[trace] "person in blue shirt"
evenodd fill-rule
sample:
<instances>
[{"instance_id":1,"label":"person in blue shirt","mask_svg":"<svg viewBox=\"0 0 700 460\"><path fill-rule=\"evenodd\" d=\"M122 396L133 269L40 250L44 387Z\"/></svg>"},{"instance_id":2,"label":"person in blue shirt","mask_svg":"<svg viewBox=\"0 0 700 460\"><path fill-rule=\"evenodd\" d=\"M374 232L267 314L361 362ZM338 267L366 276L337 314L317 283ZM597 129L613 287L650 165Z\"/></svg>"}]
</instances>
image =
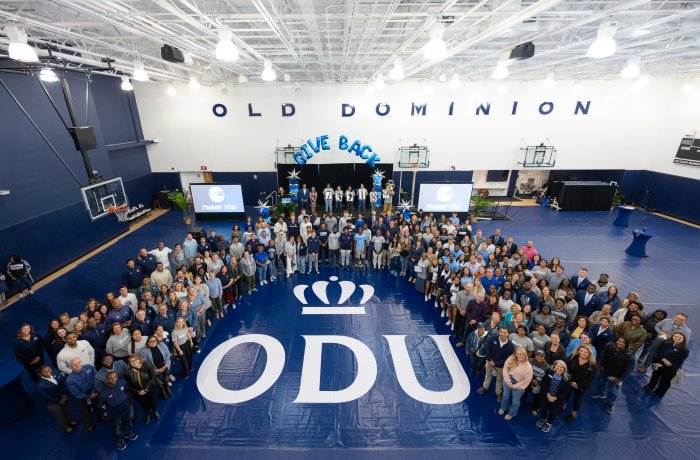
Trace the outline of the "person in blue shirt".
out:
<instances>
[{"instance_id":1,"label":"person in blue shirt","mask_svg":"<svg viewBox=\"0 0 700 460\"><path fill-rule=\"evenodd\" d=\"M144 276L150 276L155 270L157 261L156 257L152 254L150 254L146 248L141 248L136 263L142 269Z\"/></svg>"},{"instance_id":2,"label":"person in blue shirt","mask_svg":"<svg viewBox=\"0 0 700 460\"><path fill-rule=\"evenodd\" d=\"M486 292L488 292L491 285L499 287L498 279L493 275L494 271L492 268L487 268L485 276L481 277L481 281L482 285Z\"/></svg>"},{"instance_id":3,"label":"person in blue shirt","mask_svg":"<svg viewBox=\"0 0 700 460\"><path fill-rule=\"evenodd\" d=\"M365 222L362 214L359 214L357 220L356 218L355 224L356 228L362 228L365 224Z\"/></svg>"},{"instance_id":4,"label":"person in blue shirt","mask_svg":"<svg viewBox=\"0 0 700 460\"><path fill-rule=\"evenodd\" d=\"M257 277L259 281L260 285L264 285L268 283L266 280L267 272L267 266L269 262L268 257L268 253L264 249L264 245L257 245L257 251L253 257L256 263Z\"/></svg>"},{"instance_id":5,"label":"person in blue shirt","mask_svg":"<svg viewBox=\"0 0 700 460\"><path fill-rule=\"evenodd\" d=\"M316 233L316 231L312 229L307 240L308 267L308 271L307 274L310 274L315 264L315 270L318 275L319 272L319 258L320 242L319 238Z\"/></svg>"},{"instance_id":6,"label":"person in blue shirt","mask_svg":"<svg viewBox=\"0 0 700 460\"><path fill-rule=\"evenodd\" d=\"M141 286L144 274L142 268L139 266L135 265L135 261L132 259L128 259L126 263L126 267L122 274L122 284L126 286L129 291L130 292L135 294L138 288Z\"/></svg>"},{"instance_id":7,"label":"person in blue shirt","mask_svg":"<svg viewBox=\"0 0 700 460\"><path fill-rule=\"evenodd\" d=\"M366 235L363 233L367 226L362 226L354 236L354 250L356 269L364 269L366 252L365 249L367 241L366 240Z\"/></svg>"},{"instance_id":8,"label":"person in blue shirt","mask_svg":"<svg viewBox=\"0 0 700 460\"><path fill-rule=\"evenodd\" d=\"M81 339L88 341L95 351L95 362L100 362L105 351L107 340L109 339L110 333L106 323L98 323L95 317L89 317L87 321L87 327L81 334Z\"/></svg>"},{"instance_id":9,"label":"person in blue shirt","mask_svg":"<svg viewBox=\"0 0 700 460\"><path fill-rule=\"evenodd\" d=\"M320 227L318 231L319 245L319 261L322 263L329 263L329 255L328 240L331 232L329 231L326 223L322 221Z\"/></svg>"},{"instance_id":10,"label":"person in blue shirt","mask_svg":"<svg viewBox=\"0 0 700 460\"><path fill-rule=\"evenodd\" d=\"M456 227L458 227L460 222L460 220L458 217L456 212L453 212L452 215L453 216L449 218L450 222Z\"/></svg>"},{"instance_id":11,"label":"person in blue shirt","mask_svg":"<svg viewBox=\"0 0 700 460\"><path fill-rule=\"evenodd\" d=\"M79 407L84 427L89 432L94 431L95 427L92 415L95 400L98 395L95 389L95 368L91 365L87 364L83 364L81 359L77 357L70 361L71 372L66 379L66 386L69 393L76 401Z\"/></svg>"},{"instance_id":12,"label":"person in blue shirt","mask_svg":"<svg viewBox=\"0 0 700 460\"><path fill-rule=\"evenodd\" d=\"M353 247L353 239L349 233L349 229L346 227L341 235L339 239L340 251L340 259L341 269L345 269L349 267L351 263L351 255Z\"/></svg>"},{"instance_id":13,"label":"person in blue shirt","mask_svg":"<svg viewBox=\"0 0 700 460\"><path fill-rule=\"evenodd\" d=\"M131 410L130 400L128 396L128 388L125 380L118 378L117 372L109 371L106 377L106 386L99 395L98 404L105 407L107 415L111 423L113 439L118 450L124 450L126 446L125 440L134 441L139 437L132 431Z\"/></svg>"}]
</instances>

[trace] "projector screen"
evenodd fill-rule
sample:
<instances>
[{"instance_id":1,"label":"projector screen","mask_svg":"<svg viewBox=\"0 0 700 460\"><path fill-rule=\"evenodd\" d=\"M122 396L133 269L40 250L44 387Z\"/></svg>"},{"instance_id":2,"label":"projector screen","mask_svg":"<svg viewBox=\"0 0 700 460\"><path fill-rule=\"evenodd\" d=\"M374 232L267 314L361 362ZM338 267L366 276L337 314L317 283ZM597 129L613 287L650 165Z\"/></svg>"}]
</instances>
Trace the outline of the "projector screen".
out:
<instances>
[{"instance_id":1,"label":"projector screen","mask_svg":"<svg viewBox=\"0 0 700 460\"><path fill-rule=\"evenodd\" d=\"M190 184L190 189L192 197L195 213L244 213L244 206L241 185L227 184Z\"/></svg>"},{"instance_id":2,"label":"projector screen","mask_svg":"<svg viewBox=\"0 0 700 460\"><path fill-rule=\"evenodd\" d=\"M469 183L456 184L452 183L446 184L434 184L424 183L420 185L418 208L426 212L468 212L473 185Z\"/></svg>"}]
</instances>

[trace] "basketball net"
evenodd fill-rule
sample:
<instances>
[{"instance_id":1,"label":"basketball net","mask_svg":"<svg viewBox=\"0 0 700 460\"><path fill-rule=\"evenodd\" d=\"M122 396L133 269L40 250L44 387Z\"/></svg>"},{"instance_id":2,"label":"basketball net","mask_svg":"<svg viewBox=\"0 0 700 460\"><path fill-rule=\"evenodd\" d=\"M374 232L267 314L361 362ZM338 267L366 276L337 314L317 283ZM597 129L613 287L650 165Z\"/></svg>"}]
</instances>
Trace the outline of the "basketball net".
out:
<instances>
[{"instance_id":1,"label":"basketball net","mask_svg":"<svg viewBox=\"0 0 700 460\"><path fill-rule=\"evenodd\" d=\"M127 222L128 220L128 206L124 205L126 206L112 206L108 207L108 212L112 213L116 215L119 222Z\"/></svg>"}]
</instances>

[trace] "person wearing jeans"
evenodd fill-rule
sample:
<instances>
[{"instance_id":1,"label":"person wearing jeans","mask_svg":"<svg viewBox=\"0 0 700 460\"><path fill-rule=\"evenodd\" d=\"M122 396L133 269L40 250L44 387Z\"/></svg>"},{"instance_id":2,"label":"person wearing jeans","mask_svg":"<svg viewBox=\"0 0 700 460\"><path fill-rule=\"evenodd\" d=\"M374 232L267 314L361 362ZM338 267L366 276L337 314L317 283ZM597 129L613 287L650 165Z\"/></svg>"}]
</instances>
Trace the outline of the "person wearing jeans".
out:
<instances>
[{"instance_id":1,"label":"person wearing jeans","mask_svg":"<svg viewBox=\"0 0 700 460\"><path fill-rule=\"evenodd\" d=\"M268 253L264 249L263 245L259 244L257 247L257 251L254 256L258 281L261 286L267 284L267 267L269 263Z\"/></svg>"},{"instance_id":2,"label":"person wearing jeans","mask_svg":"<svg viewBox=\"0 0 700 460\"><path fill-rule=\"evenodd\" d=\"M320 242L319 238L316 233L316 231L312 229L309 236L307 240L308 266L308 274L310 274L314 266L316 273L319 273L319 260Z\"/></svg>"},{"instance_id":3,"label":"person wearing jeans","mask_svg":"<svg viewBox=\"0 0 700 460\"><path fill-rule=\"evenodd\" d=\"M506 361L515 351L515 346L509 339L508 329L504 326L499 327L498 336L490 340L490 342L487 347L486 368L486 373L484 381L482 385L477 391L478 394L485 394L488 390L493 376L496 376L496 385L495 392L500 403L502 396L503 367Z\"/></svg>"},{"instance_id":4,"label":"person wearing jeans","mask_svg":"<svg viewBox=\"0 0 700 460\"><path fill-rule=\"evenodd\" d=\"M334 192L330 184L327 184L327 187L323 190L323 194L325 205L325 212L329 213L332 212L333 204Z\"/></svg>"},{"instance_id":5,"label":"person wearing jeans","mask_svg":"<svg viewBox=\"0 0 700 460\"><path fill-rule=\"evenodd\" d=\"M619 337L615 342L606 344L599 362L600 364L599 371L593 385L593 394L590 396L595 399L605 399L604 410L608 413L612 414L614 410L614 405L623 380L633 371L635 362L633 357L627 348L627 343L624 337Z\"/></svg>"},{"instance_id":6,"label":"person wearing jeans","mask_svg":"<svg viewBox=\"0 0 700 460\"><path fill-rule=\"evenodd\" d=\"M34 294L32 289L33 281L31 274L31 267L29 263L24 260L18 255L12 255L7 266L7 274L14 282L20 298L22 298L25 289L29 290L29 294Z\"/></svg>"},{"instance_id":7,"label":"person wearing jeans","mask_svg":"<svg viewBox=\"0 0 700 460\"><path fill-rule=\"evenodd\" d=\"M256 262L250 255L246 250L239 264L241 268L242 273L245 280L245 286L247 287L248 295L250 295L252 291L258 291L255 287Z\"/></svg>"},{"instance_id":8,"label":"person wearing jeans","mask_svg":"<svg viewBox=\"0 0 700 460\"><path fill-rule=\"evenodd\" d=\"M501 406L498 412L501 415L505 414L505 420L510 420L517 415L520 405L521 398L532 379L533 374L532 367L528 359L527 351L521 347L517 347L513 355L507 359L504 365L502 373L504 378L503 397L501 402Z\"/></svg>"}]
</instances>

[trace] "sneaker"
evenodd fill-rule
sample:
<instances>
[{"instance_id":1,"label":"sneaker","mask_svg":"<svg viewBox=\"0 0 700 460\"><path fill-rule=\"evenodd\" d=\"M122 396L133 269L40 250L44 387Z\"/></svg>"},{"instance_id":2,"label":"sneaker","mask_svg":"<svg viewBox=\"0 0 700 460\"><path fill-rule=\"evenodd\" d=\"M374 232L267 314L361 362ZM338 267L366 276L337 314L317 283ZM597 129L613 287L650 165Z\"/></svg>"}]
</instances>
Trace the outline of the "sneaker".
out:
<instances>
[{"instance_id":1,"label":"sneaker","mask_svg":"<svg viewBox=\"0 0 700 460\"><path fill-rule=\"evenodd\" d=\"M464 345L464 343L462 342L458 342L456 345L456 347L463 347Z\"/></svg>"},{"instance_id":2,"label":"sneaker","mask_svg":"<svg viewBox=\"0 0 700 460\"><path fill-rule=\"evenodd\" d=\"M477 393L481 395L485 394L488 390L488 389L484 387L481 387L477 389Z\"/></svg>"},{"instance_id":3,"label":"sneaker","mask_svg":"<svg viewBox=\"0 0 700 460\"><path fill-rule=\"evenodd\" d=\"M597 392L593 394L592 393L591 398L598 399L603 399L607 396L605 394L598 392Z\"/></svg>"},{"instance_id":4,"label":"sneaker","mask_svg":"<svg viewBox=\"0 0 700 460\"><path fill-rule=\"evenodd\" d=\"M450 324L451 330L452 331L456 330L455 329L454 324Z\"/></svg>"},{"instance_id":5,"label":"sneaker","mask_svg":"<svg viewBox=\"0 0 700 460\"><path fill-rule=\"evenodd\" d=\"M251 295L252 291L248 290L248 295Z\"/></svg>"},{"instance_id":6,"label":"sneaker","mask_svg":"<svg viewBox=\"0 0 700 460\"><path fill-rule=\"evenodd\" d=\"M441 313L441 318L444 318L446 315L446 313L444 309Z\"/></svg>"},{"instance_id":7,"label":"sneaker","mask_svg":"<svg viewBox=\"0 0 700 460\"><path fill-rule=\"evenodd\" d=\"M437 302L438 301L434 302L434 308L438 308L439 306Z\"/></svg>"},{"instance_id":8,"label":"sneaker","mask_svg":"<svg viewBox=\"0 0 700 460\"><path fill-rule=\"evenodd\" d=\"M126 443L123 441L116 443L116 447L118 451L123 451L126 447Z\"/></svg>"},{"instance_id":9,"label":"sneaker","mask_svg":"<svg viewBox=\"0 0 700 460\"><path fill-rule=\"evenodd\" d=\"M253 292L258 292L258 290L259 289L255 288L254 287Z\"/></svg>"},{"instance_id":10,"label":"sneaker","mask_svg":"<svg viewBox=\"0 0 700 460\"><path fill-rule=\"evenodd\" d=\"M538 419L536 423L536 426L540 428L542 428L545 423L546 423L544 419Z\"/></svg>"},{"instance_id":11,"label":"sneaker","mask_svg":"<svg viewBox=\"0 0 700 460\"><path fill-rule=\"evenodd\" d=\"M504 419L504 420L508 421L512 419L514 417L509 414L505 416Z\"/></svg>"},{"instance_id":12,"label":"sneaker","mask_svg":"<svg viewBox=\"0 0 700 460\"><path fill-rule=\"evenodd\" d=\"M499 409L498 411L498 415L502 415L506 412L502 409Z\"/></svg>"},{"instance_id":13,"label":"sneaker","mask_svg":"<svg viewBox=\"0 0 700 460\"><path fill-rule=\"evenodd\" d=\"M445 325L450 326L451 325L451 321L449 319L445 324Z\"/></svg>"},{"instance_id":14,"label":"sneaker","mask_svg":"<svg viewBox=\"0 0 700 460\"><path fill-rule=\"evenodd\" d=\"M609 414L613 414L614 410L614 406L610 404L607 404L604 408L605 412Z\"/></svg>"},{"instance_id":15,"label":"sneaker","mask_svg":"<svg viewBox=\"0 0 700 460\"><path fill-rule=\"evenodd\" d=\"M133 441L137 440L139 436L137 434L133 433L129 434L131 435L126 435L125 434L124 439L128 439L129 441Z\"/></svg>"},{"instance_id":16,"label":"sneaker","mask_svg":"<svg viewBox=\"0 0 700 460\"><path fill-rule=\"evenodd\" d=\"M170 376L169 374L169 380L172 382L176 381L176 377L175 376L171 374Z\"/></svg>"},{"instance_id":17,"label":"sneaker","mask_svg":"<svg viewBox=\"0 0 700 460\"><path fill-rule=\"evenodd\" d=\"M319 274L320 274L320 271L316 270L316 273Z\"/></svg>"},{"instance_id":18,"label":"sneaker","mask_svg":"<svg viewBox=\"0 0 700 460\"><path fill-rule=\"evenodd\" d=\"M545 423L542 427L542 431L546 433L550 432L551 428L552 425L549 423Z\"/></svg>"}]
</instances>

